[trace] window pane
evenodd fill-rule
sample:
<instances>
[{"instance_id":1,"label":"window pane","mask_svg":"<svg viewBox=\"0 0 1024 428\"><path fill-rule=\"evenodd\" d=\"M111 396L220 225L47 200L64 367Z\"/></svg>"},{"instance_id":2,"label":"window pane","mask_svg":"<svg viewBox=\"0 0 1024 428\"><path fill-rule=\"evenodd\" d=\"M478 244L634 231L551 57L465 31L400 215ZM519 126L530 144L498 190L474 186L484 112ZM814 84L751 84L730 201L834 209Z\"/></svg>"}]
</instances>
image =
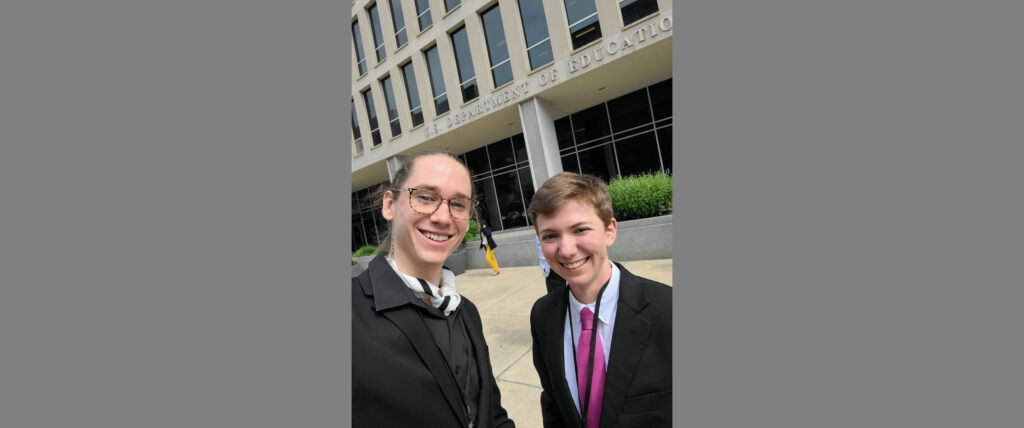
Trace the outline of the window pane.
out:
<instances>
[{"instance_id":1,"label":"window pane","mask_svg":"<svg viewBox=\"0 0 1024 428\"><path fill-rule=\"evenodd\" d=\"M621 176L633 175L637 175L649 172L655 172L661 169L657 144L654 132L650 132L620 140L615 141L616 150Z\"/></svg>"},{"instance_id":2,"label":"window pane","mask_svg":"<svg viewBox=\"0 0 1024 428\"><path fill-rule=\"evenodd\" d=\"M464 26L451 33L450 37L454 50L457 68L463 95L463 103L477 97L475 76L466 27Z\"/></svg>"},{"instance_id":3,"label":"window pane","mask_svg":"<svg viewBox=\"0 0 1024 428\"><path fill-rule=\"evenodd\" d=\"M411 61L401 67L406 88L407 99L410 106L413 126L417 126L423 122L422 112L414 70L412 62Z\"/></svg>"},{"instance_id":4,"label":"window pane","mask_svg":"<svg viewBox=\"0 0 1024 428\"><path fill-rule=\"evenodd\" d=\"M658 11L657 2L656 0L620 0L620 6L624 25L628 25Z\"/></svg>"},{"instance_id":5,"label":"window pane","mask_svg":"<svg viewBox=\"0 0 1024 428\"><path fill-rule=\"evenodd\" d=\"M577 49L591 42L601 38L601 33L597 15L596 13L587 18L570 27L570 32L572 39L573 49Z\"/></svg>"},{"instance_id":6,"label":"window pane","mask_svg":"<svg viewBox=\"0 0 1024 428\"><path fill-rule=\"evenodd\" d=\"M351 100L352 106L351 112L352 114L352 124L353 138L358 140L361 136L357 114L356 107L354 103L354 99Z\"/></svg>"},{"instance_id":7,"label":"window pane","mask_svg":"<svg viewBox=\"0 0 1024 428\"><path fill-rule=\"evenodd\" d=\"M376 234L376 227L374 223L373 216L367 214L363 214L361 219L364 233L365 233L365 239L368 245L375 245L380 242Z\"/></svg>"},{"instance_id":8,"label":"window pane","mask_svg":"<svg viewBox=\"0 0 1024 428\"><path fill-rule=\"evenodd\" d=\"M400 0L390 0L390 7L392 14L392 19L396 35L396 46L403 46L407 41L405 26L405 21Z\"/></svg>"},{"instance_id":9,"label":"window pane","mask_svg":"<svg viewBox=\"0 0 1024 428\"><path fill-rule=\"evenodd\" d=\"M493 169L498 169L509 166L513 166L514 162L513 151L510 139L504 139L502 140L491 144L487 146L492 170Z\"/></svg>"},{"instance_id":10,"label":"window pane","mask_svg":"<svg viewBox=\"0 0 1024 428\"><path fill-rule=\"evenodd\" d=\"M456 6L460 4L460 0L445 0L444 3L445 3L446 11L450 11Z\"/></svg>"},{"instance_id":11,"label":"window pane","mask_svg":"<svg viewBox=\"0 0 1024 428\"><path fill-rule=\"evenodd\" d=\"M528 162L528 156L525 144L524 134L517 134L512 137L513 150L515 155L515 160L518 166L522 166L522 162Z\"/></svg>"},{"instance_id":12,"label":"window pane","mask_svg":"<svg viewBox=\"0 0 1024 428\"><path fill-rule=\"evenodd\" d=\"M601 37L601 33L595 6L594 0L564 0L565 7L574 50L588 43Z\"/></svg>"},{"instance_id":13,"label":"window pane","mask_svg":"<svg viewBox=\"0 0 1024 428\"><path fill-rule=\"evenodd\" d=\"M431 25L432 21L430 13L429 4L429 0L415 0L416 7L418 24L421 31L425 29Z\"/></svg>"},{"instance_id":14,"label":"window pane","mask_svg":"<svg viewBox=\"0 0 1024 428\"><path fill-rule=\"evenodd\" d=\"M518 169L518 174L521 186L524 204L527 209L527 221L528 219L528 210L530 202L535 192L534 190L530 168L527 167Z\"/></svg>"},{"instance_id":15,"label":"window pane","mask_svg":"<svg viewBox=\"0 0 1024 428\"><path fill-rule=\"evenodd\" d=\"M381 29L378 10L376 3L367 10L371 20L370 24L373 36L376 57L378 62L382 61L387 56L384 47L384 41Z\"/></svg>"},{"instance_id":16,"label":"window pane","mask_svg":"<svg viewBox=\"0 0 1024 428\"><path fill-rule=\"evenodd\" d=\"M528 53L530 61L531 69L535 69L552 61L553 57L552 51L550 45L550 41L545 41L529 49Z\"/></svg>"},{"instance_id":17,"label":"window pane","mask_svg":"<svg viewBox=\"0 0 1024 428\"><path fill-rule=\"evenodd\" d=\"M501 19L500 10L497 3L489 9L481 14L490 63L492 67L492 76L495 88L507 82L512 80L511 64L509 58L503 26Z\"/></svg>"},{"instance_id":18,"label":"window pane","mask_svg":"<svg viewBox=\"0 0 1024 428\"><path fill-rule=\"evenodd\" d=\"M366 72L367 68L364 56L363 47L358 21L354 21L352 25L353 40L357 59L358 70L360 75Z\"/></svg>"},{"instance_id":19,"label":"window pane","mask_svg":"<svg viewBox=\"0 0 1024 428\"><path fill-rule=\"evenodd\" d=\"M498 205L498 199L495 192L492 179L489 177L475 182L477 189L477 195L479 199L478 210L478 221L482 224L487 224L495 231L502 230L500 211Z\"/></svg>"},{"instance_id":20,"label":"window pane","mask_svg":"<svg viewBox=\"0 0 1024 428\"><path fill-rule=\"evenodd\" d=\"M608 102L608 111L611 118L612 125L614 132L618 132L636 127L646 123L653 122L648 101L646 87L615 99Z\"/></svg>"},{"instance_id":21,"label":"window pane","mask_svg":"<svg viewBox=\"0 0 1024 428\"><path fill-rule=\"evenodd\" d=\"M401 134L401 128L391 80L390 75L384 79L381 82L385 95L385 99L391 131L392 138L393 137Z\"/></svg>"},{"instance_id":22,"label":"window pane","mask_svg":"<svg viewBox=\"0 0 1024 428\"><path fill-rule=\"evenodd\" d=\"M438 116L448 111L448 107L446 91L443 79L443 71L440 61L436 44L425 52L427 66L431 84L432 91L434 96L435 112Z\"/></svg>"},{"instance_id":23,"label":"window pane","mask_svg":"<svg viewBox=\"0 0 1024 428\"><path fill-rule=\"evenodd\" d=\"M568 155L561 157L563 171L579 173L580 169L578 164L577 155L575 153Z\"/></svg>"},{"instance_id":24,"label":"window pane","mask_svg":"<svg viewBox=\"0 0 1024 428\"><path fill-rule=\"evenodd\" d=\"M580 164L581 172L599 177L607 182L613 177L618 176L615 164L614 152L611 144L607 144L596 148L585 150L578 153Z\"/></svg>"},{"instance_id":25,"label":"window pane","mask_svg":"<svg viewBox=\"0 0 1024 428\"><path fill-rule=\"evenodd\" d=\"M494 184L501 213L502 224L504 229L527 226L525 205L520 190L517 171L512 171L494 176Z\"/></svg>"},{"instance_id":26,"label":"window pane","mask_svg":"<svg viewBox=\"0 0 1024 428\"><path fill-rule=\"evenodd\" d=\"M528 48L538 43L543 40L548 39L549 35L543 5L541 0L518 0L524 35L526 44Z\"/></svg>"},{"instance_id":27,"label":"window pane","mask_svg":"<svg viewBox=\"0 0 1024 428\"><path fill-rule=\"evenodd\" d=\"M367 115L369 123L371 130L378 128L377 118L372 92L369 88L363 92L364 101L367 111Z\"/></svg>"},{"instance_id":28,"label":"window pane","mask_svg":"<svg viewBox=\"0 0 1024 428\"><path fill-rule=\"evenodd\" d=\"M570 120L570 116L554 121L557 139L560 151L574 146L572 130Z\"/></svg>"},{"instance_id":29,"label":"window pane","mask_svg":"<svg viewBox=\"0 0 1024 428\"><path fill-rule=\"evenodd\" d=\"M576 143L579 144L610 135L608 119L604 104L600 104L571 115Z\"/></svg>"},{"instance_id":30,"label":"window pane","mask_svg":"<svg viewBox=\"0 0 1024 428\"><path fill-rule=\"evenodd\" d=\"M663 163L663 168L667 171L672 172L672 126L666 126L668 127L661 128L657 130L657 135L659 142L659 146Z\"/></svg>"},{"instance_id":31,"label":"window pane","mask_svg":"<svg viewBox=\"0 0 1024 428\"><path fill-rule=\"evenodd\" d=\"M648 87L653 110L653 115L656 120L672 117L672 78Z\"/></svg>"},{"instance_id":32,"label":"window pane","mask_svg":"<svg viewBox=\"0 0 1024 428\"><path fill-rule=\"evenodd\" d=\"M486 147L481 147L466 153L466 163L472 175L476 175L485 173L489 173L491 169L489 165Z\"/></svg>"}]
</instances>

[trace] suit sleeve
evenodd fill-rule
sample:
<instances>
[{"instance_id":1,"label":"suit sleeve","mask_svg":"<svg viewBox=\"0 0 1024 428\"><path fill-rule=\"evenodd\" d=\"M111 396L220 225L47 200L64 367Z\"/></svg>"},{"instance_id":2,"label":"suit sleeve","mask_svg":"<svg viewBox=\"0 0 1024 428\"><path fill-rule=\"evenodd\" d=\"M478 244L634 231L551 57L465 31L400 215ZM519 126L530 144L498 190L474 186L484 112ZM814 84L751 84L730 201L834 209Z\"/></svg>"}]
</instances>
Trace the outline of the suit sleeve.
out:
<instances>
[{"instance_id":1,"label":"suit sleeve","mask_svg":"<svg viewBox=\"0 0 1024 428\"><path fill-rule=\"evenodd\" d=\"M567 425L565 425L558 408L551 394L551 381L548 375L548 371L543 361L543 351L541 347L537 329L540 324L540 315L535 304L531 313L531 334L533 342L532 352L534 365L540 379L542 390L540 398L543 422L544 428L563 428Z\"/></svg>"}]
</instances>

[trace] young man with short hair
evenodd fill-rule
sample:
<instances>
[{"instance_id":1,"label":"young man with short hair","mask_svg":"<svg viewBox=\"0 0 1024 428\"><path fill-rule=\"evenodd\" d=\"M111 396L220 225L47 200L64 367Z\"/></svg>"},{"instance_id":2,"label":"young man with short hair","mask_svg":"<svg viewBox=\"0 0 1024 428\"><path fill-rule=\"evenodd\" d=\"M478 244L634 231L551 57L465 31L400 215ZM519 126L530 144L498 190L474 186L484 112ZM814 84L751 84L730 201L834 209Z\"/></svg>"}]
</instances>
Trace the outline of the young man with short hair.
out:
<instances>
[{"instance_id":1,"label":"young man with short hair","mask_svg":"<svg viewBox=\"0 0 1024 428\"><path fill-rule=\"evenodd\" d=\"M553 290L534 304L530 315L534 364L542 383L541 403L544 427L667 427L671 425L671 287L633 275L620 265L609 261L608 249L616 241L617 225L605 184L597 177L563 172L547 180L534 195L529 208L530 218L540 239L542 251L551 268L567 281L568 287Z\"/></svg>"}]
</instances>

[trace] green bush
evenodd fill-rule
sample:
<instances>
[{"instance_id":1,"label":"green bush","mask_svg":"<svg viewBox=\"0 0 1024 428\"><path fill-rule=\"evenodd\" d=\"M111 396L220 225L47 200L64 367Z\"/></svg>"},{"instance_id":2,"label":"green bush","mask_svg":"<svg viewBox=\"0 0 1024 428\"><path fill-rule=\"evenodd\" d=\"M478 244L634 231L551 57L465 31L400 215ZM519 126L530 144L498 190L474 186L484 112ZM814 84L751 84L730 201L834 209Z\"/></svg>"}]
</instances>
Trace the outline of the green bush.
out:
<instances>
[{"instance_id":1,"label":"green bush","mask_svg":"<svg viewBox=\"0 0 1024 428\"><path fill-rule=\"evenodd\" d=\"M469 219L469 226L462 242L464 243L466 242L475 241L478 237L480 228L478 223L473 219Z\"/></svg>"},{"instance_id":2,"label":"green bush","mask_svg":"<svg viewBox=\"0 0 1024 428\"><path fill-rule=\"evenodd\" d=\"M607 187L612 200L615 217L618 221L650 217L668 214L672 213L672 177L662 172L637 176L630 176L612 179Z\"/></svg>"},{"instance_id":3,"label":"green bush","mask_svg":"<svg viewBox=\"0 0 1024 428\"><path fill-rule=\"evenodd\" d=\"M354 258L375 254L377 250L377 247L372 245L368 245L362 247L355 251L352 255L353 259Z\"/></svg>"}]
</instances>

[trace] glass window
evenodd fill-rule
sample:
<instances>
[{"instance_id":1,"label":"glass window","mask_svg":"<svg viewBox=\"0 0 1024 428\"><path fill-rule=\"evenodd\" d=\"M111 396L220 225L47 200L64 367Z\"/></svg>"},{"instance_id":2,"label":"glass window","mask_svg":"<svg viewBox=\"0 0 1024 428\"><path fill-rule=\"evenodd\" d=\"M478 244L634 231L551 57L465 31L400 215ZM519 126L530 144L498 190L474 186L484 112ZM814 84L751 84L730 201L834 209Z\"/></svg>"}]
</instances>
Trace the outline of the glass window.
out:
<instances>
[{"instance_id":1,"label":"glass window","mask_svg":"<svg viewBox=\"0 0 1024 428\"><path fill-rule=\"evenodd\" d=\"M492 177L488 177L475 182L477 186L479 200L478 209L478 221L482 224L488 224L494 231L503 230L498 202Z\"/></svg>"},{"instance_id":2,"label":"glass window","mask_svg":"<svg viewBox=\"0 0 1024 428\"><path fill-rule=\"evenodd\" d=\"M389 120L391 136L393 137L400 135L402 131L401 129L398 112L395 100L391 77L389 76L382 79L381 83L385 96L385 101Z\"/></svg>"},{"instance_id":3,"label":"glass window","mask_svg":"<svg viewBox=\"0 0 1024 428\"><path fill-rule=\"evenodd\" d=\"M648 88L655 120L659 120L671 117L672 111L672 78L651 86Z\"/></svg>"},{"instance_id":4,"label":"glass window","mask_svg":"<svg viewBox=\"0 0 1024 428\"><path fill-rule=\"evenodd\" d=\"M563 171L570 172L580 173L580 170L576 153L572 153L561 157Z\"/></svg>"},{"instance_id":5,"label":"glass window","mask_svg":"<svg viewBox=\"0 0 1024 428\"><path fill-rule=\"evenodd\" d=\"M518 2L531 70L535 69L552 61L553 59L545 13L544 12L542 0L518 0Z\"/></svg>"},{"instance_id":6,"label":"glass window","mask_svg":"<svg viewBox=\"0 0 1024 428\"><path fill-rule=\"evenodd\" d=\"M628 25L658 11L657 0L620 0L619 3L624 25Z\"/></svg>"},{"instance_id":7,"label":"glass window","mask_svg":"<svg viewBox=\"0 0 1024 428\"><path fill-rule=\"evenodd\" d=\"M420 30L421 31L429 27L432 23L432 21L430 13L429 0L415 0L415 4L417 13L417 19Z\"/></svg>"},{"instance_id":8,"label":"glass window","mask_svg":"<svg viewBox=\"0 0 1024 428\"><path fill-rule=\"evenodd\" d=\"M364 150L361 138L361 135L358 122L356 108L354 103L354 99L352 99L352 128L353 136L355 143L356 154L362 154Z\"/></svg>"},{"instance_id":9,"label":"glass window","mask_svg":"<svg viewBox=\"0 0 1024 428\"><path fill-rule=\"evenodd\" d=\"M563 0L565 5L573 49L577 49L601 37L601 32L594 0Z\"/></svg>"},{"instance_id":10,"label":"glass window","mask_svg":"<svg viewBox=\"0 0 1024 428\"><path fill-rule=\"evenodd\" d=\"M566 149L573 147L575 144L573 138L573 133L570 120L570 116L567 116L554 122L556 133L556 139L557 139L560 151Z\"/></svg>"},{"instance_id":11,"label":"glass window","mask_svg":"<svg viewBox=\"0 0 1024 428\"><path fill-rule=\"evenodd\" d=\"M491 72L495 88L512 80L513 76L500 11L497 3L489 9L481 13L481 17L491 66Z\"/></svg>"},{"instance_id":12,"label":"glass window","mask_svg":"<svg viewBox=\"0 0 1024 428\"><path fill-rule=\"evenodd\" d=\"M393 26L395 30L396 46L401 47L407 42L407 38L406 27L401 2L400 0L390 0L389 4L391 9L392 15Z\"/></svg>"},{"instance_id":13,"label":"glass window","mask_svg":"<svg viewBox=\"0 0 1024 428\"><path fill-rule=\"evenodd\" d=\"M486 146L487 148L492 169L495 170L514 165L515 161L514 159L513 150L510 139L504 139Z\"/></svg>"},{"instance_id":14,"label":"glass window","mask_svg":"<svg viewBox=\"0 0 1024 428\"><path fill-rule=\"evenodd\" d=\"M528 162L528 155L525 144L525 139L523 134L517 134L512 137L513 149L515 156L515 161L520 167L524 162Z\"/></svg>"},{"instance_id":15,"label":"glass window","mask_svg":"<svg viewBox=\"0 0 1024 428\"><path fill-rule=\"evenodd\" d=\"M601 139L599 142L607 141L610 133L608 118L604 104L599 104L571 115L572 124L574 129L574 134L575 140L579 145Z\"/></svg>"},{"instance_id":16,"label":"glass window","mask_svg":"<svg viewBox=\"0 0 1024 428\"><path fill-rule=\"evenodd\" d=\"M443 114L449 110L445 85L443 79L443 69L442 69L437 46L435 45L424 52L426 59L427 69L431 84L436 115Z\"/></svg>"},{"instance_id":17,"label":"glass window","mask_svg":"<svg viewBox=\"0 0 1024 428\"><path fill-rule=\"evenodd\" d=\"M613 132L619 132L635 128L644 124L649 124L653 122L650 110L650 105L647 96L646 87L607 102L608 110L611 120Z\"/></svg>"},{"instance_id":18,"label":"glass window","mask_svg":"<svg viewBox=\"0 0 1024 428\"><path fill-rule=\"evenodd\" d=\"M491 170L488 160L487 150L484 146L466 153L466 163L472 175L476 175L490 172Z\"/></svg>"},{"instance_id":19,"label":"glass window","mask_svg":"<svg viewBox=\"0 0 1024 428\"><path fill-rule=\"evenodd\" d=\"M534 190L530 168L527 167L517 169L522 191L524 204L527 209L527 221L528 219L528 211L529 205L535 192Z\"/></svg>"},{"instance_id":20,"label":"glass window","mask_svg":"<svg viewBox=\"0 0 1024 428\"><path fill-rule=\"evenodd\" d=\"M421 107L415 75L412 62L410 61L401 67L406 88L406 93L410 109L413 127L423 123L422 107Z\"/></svg>"},{"instance_id":21,"label":"glass window","mask_svg":"<svg viewBox=\"0 0 1024 428\"><path fill-rule=\"evenodd\" d=\"M462 26L450 34L454 51L462 95L462 101L465 102L476 98L478 94L475 75L468 39L466 27Z\"/></svg>"},{"instance_id":22,"label":"glass window","mask_svg":"<svg viewBox=\"0 0 1024 428\"><path fill-rule=\"evenodd\" d=\"M445 0L444 3L446 8L446 12L450 11L460 4L460 0Z\"/></svg>"},{"instance_id":23,"label":"glass window","mask_svg":"<svg viewBox=\"0 0 1024 428\"><path fill-rule=\"evenodd\" d=\"M368 115L367 115L370 126L370 128L374 148L382 143L381 139L374 102L371 89L368 89L362 92Z\"/></svg>"},{"instance_id":24,"label":"glass window","mask_svg":"<svg viewBox=\"0 0 1024 428\"><path fill-rule=\"evenodd\" d=\"M670 125L659 129L657 131L658 144L661 152L661 157L663 165L663 170L672 171L672 126Z\"/></svg>"},{"instance_id":25,"label":"glass window","mask_svg":"<svg viewBox=\"0 0 1024 428\"><path fill-rule=\"evenodd\" d=\"M583 150L578 153L581 171L581 173L593 175L602 178L606 183L613 177L618 176L616 165L614 150L611 144L606 144L596 148Z\"/></svg>"},{"instance_id":26,"label":"glass window","mask_svg":"<svg viewBox=\"0 0 1024 428\"><path fill-rule=\"evenodd\" d=\"M502 228L507 229L515 227L523 227L527 226L525 205L520 190L517 171L513 170L508 172L494 175L494 184L501 214Z\"/></svg>"},{"instance_id":27,"label":"glass window","mask_svg":"<svg viewBox=\"0 0 1024 428\"><path fill-rule=\"evenodd\" d=\"M376 228L373 216L368 213L364 213L361 219L367 245L375 245L380 242L376 234Z\"/></svg>"},{"instance_id":28,"label":"glass window","mask_svg":"<svg viewBox=\"0 0 1024 428\"><path fill-rule=\"evenodd\" d=\"M358 21L354 21L352 25L353 42L354 42L357 59L357 64L360 76L361 75L367 72L367 66L365 60L362 41Z\"/></svg>"},{"instance_id":29,"label":"glass window","mask_svg":"<svg viewBox=\"0 0 1024 428\"><path fill-rule=\"evenodd\" d=\"M367 12L370 17L371 22L370 22L377 61L377 62L381 62L386 56L383 37L381 27L377 5L376 3L367 9Z\"/></svg>"},{"instance_id":30,"label":"glass window","mask_svg":"<svg viewBox=\"0 0 1024 428\"><path fill-rule=\"evenodd\" d=\"M659 171L661 166L658 150L659 150L654 132L649 132L618 140L615 143L617 156L621 176L636 175Z\"/></svg>"}]
</instances>

